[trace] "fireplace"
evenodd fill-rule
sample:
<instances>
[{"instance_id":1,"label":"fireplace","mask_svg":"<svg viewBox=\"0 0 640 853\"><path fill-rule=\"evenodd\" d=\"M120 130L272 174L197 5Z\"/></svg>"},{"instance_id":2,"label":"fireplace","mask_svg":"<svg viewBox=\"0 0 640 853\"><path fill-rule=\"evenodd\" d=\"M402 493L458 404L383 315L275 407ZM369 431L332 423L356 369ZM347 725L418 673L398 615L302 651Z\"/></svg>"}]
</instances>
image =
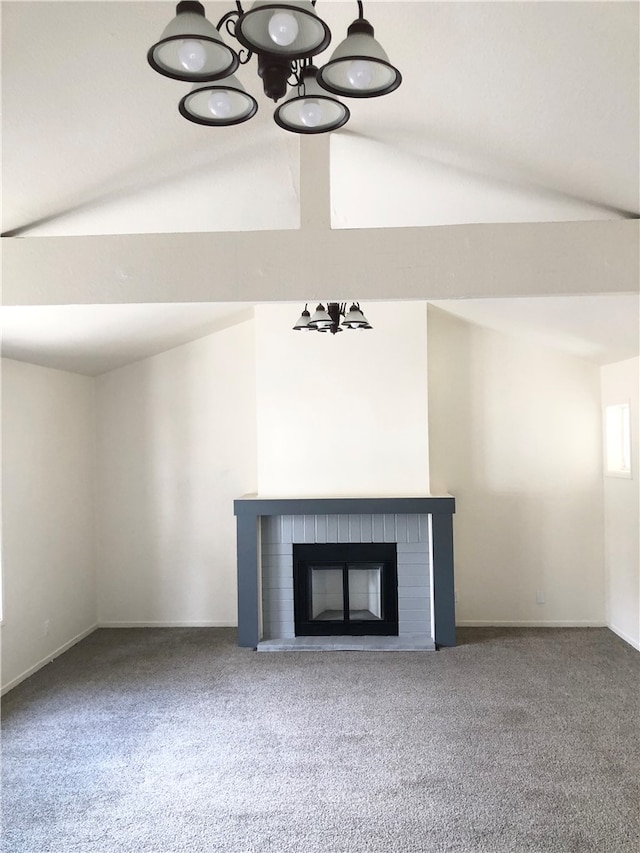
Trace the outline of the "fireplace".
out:
<instances>
[{"instance_id":1,"label":"fireplace","mask_svg":"<svg viewBox=\"0 0 640 853\"><path fill-rule=\"evenodd\" d=\"M354 544L337 543L331 544L293 545L293 584L295 636L398 636L397 558L395 545L384 543Z\"/></svg>"},{"instance_id":2,"label":"fireplace","mask_svg":"<svg viewBox=\"0 0 640 853\"><path fill-rule=\"evenodd\" d=\"M452 496L396 498L269 498L247 496L233 501L237 522L238 612L238 645L251 648L276 643L297 647L304 636L295 634L293 549L303 545L389 544L397 549L398 637L370 637L371 642L384 642L391 647L425 647L425 637L434 647L455 645L455 620L452 522L456 504ZM342 584L342 612L352 607ZM371 574L365 581L373 585L377 582ZM360 619L373 625L378 619ZM311 635L308 642L324 639ZM356 609L375 611L368 606Z\"/></svg>"}]
</instances>

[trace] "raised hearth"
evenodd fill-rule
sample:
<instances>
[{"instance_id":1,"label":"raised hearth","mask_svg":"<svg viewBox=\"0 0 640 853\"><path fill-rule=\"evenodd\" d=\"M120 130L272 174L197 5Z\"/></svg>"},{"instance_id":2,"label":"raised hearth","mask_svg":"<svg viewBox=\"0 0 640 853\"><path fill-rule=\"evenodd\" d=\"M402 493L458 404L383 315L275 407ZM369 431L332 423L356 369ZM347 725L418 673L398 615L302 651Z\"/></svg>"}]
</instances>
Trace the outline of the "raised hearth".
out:
<instances>
[{"instance_id":1,"label":"raised hearth","mask_svg":"<svg viewBox=\"0 0 640 853\"><path fill-rule=\"evenodd\" d=\"M398 635L402 647L428 647L429 642L442 646L455 645L455 611L454 607L452 517L456 504L452 497L392 498L286 498L270 499L247 496L234 502L238 534L238 643L242 646L256 648L261 640L274 647L311 645L294 625L293 548L312 543L393 543L397 550ZM352 608L362 616L367 610L376 617L373 597L370 606ZM353 574L354 590L361 589L364 576ZM348 588L343 588L343 611L349 605ZM367 582L374 588L376 578L371 574ZM320 578L318 590L324 581Z\"/></svg>"},{"instance_id":2,"label":"raised hearth","mask_svg":"<svg viewBox=\"0 0 640 853\"><path fill-rule=\"evenodd\" d=\"M295 637L291 639L263 640L258 644L257 651L264 652L297 651L297 652L342 651L390 652L407 651L435 651L435 645L433 641L414 637L346 636L324 637L313 636L309 637Z\"/></svg>"}]
</instances>

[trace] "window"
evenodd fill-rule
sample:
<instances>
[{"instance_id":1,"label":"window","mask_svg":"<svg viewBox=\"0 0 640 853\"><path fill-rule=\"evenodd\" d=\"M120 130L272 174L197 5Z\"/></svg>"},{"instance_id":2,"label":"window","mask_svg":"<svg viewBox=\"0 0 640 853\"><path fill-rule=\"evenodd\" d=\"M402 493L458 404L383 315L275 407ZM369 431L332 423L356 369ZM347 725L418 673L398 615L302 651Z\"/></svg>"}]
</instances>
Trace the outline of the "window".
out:
<instances>
[{"instance_id":1,"label":"window","mask_svg":"<svg viewBox=\"0 0 640 853\"><path fill-rule=\"evenodd\" d=\"M605 474L611 476L631 478L630 423L630 413L629 402L606 406L605 413Z\"/></svg>"}]
</instances>

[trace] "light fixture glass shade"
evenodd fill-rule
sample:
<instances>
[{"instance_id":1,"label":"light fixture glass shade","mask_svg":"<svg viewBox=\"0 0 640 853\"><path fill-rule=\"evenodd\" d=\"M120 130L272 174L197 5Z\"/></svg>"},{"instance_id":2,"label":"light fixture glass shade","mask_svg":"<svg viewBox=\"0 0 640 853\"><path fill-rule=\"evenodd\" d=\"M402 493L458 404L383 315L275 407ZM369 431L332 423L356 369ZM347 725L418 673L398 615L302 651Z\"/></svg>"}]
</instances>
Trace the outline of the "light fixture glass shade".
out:
<instances>
[{"instance_id":1,"label":"light fixture glass shade","mask_svg":"<svg viewBox=\"0 0 640 853\"><path fill-rule=\"evenodd\" d=\"M235 34L239 42L252 51L259 54L269 53L285 58L304 58L313 56L326 49L331 39L331 32L325 22L317 16L311 0L293 0L283 3L269 2L269 0L256 0L248 11L240 16L236 25Z\"/></svg>"},{"instance_id":2,"label":"light fixture glass shade","mask_svg":"<svg viewBox=\"0 0 640 853\"><path fill-rule=\"evenodd\" d=\"M342 325L352 329L363 328L371 328L366 318L363 314L358 304L354 302L342 322Z\"/></svg>"},{"instance_id":3,"label":"light fixture glass shade","mask_svg":"<svg viewBox=\"0 0 640 853\"><path fill-rule=\"evenodd\" d=\"M292 329L296 330L309 331L314 331L316 328L308 326L311 316L306 306L302 313L300 317Z\"/></svg>"},{"instance_id":4,"label":"light fixture glass shade","mask_svg":"<svg viewBox=\"0 0 640 853\"><path fill-rule=\"evenodd\" d=\"M316 309L309 322L308 326L319 331L327 331L331 328L333 321L328 313L322 304L319 304Z\"/></svg>"},{"instance_id":5,"label":"light fixture glass shade","mask_svg":"<svg viewBox=\"0 0 640 853\"><path fill-rule=\"evenodd\" d=\"M318 83L328 91L348 97L363 98L380 96L395 90L402 82L401 74L389 61L387 54L374 36L374 29L365 19L359 19L350 25L347 36L334 51L329 61L318 71Z\"/></svg>"},{"instance_id":6,"label":"light fixture glass shade","mask_svg":"<svg viewBox=\"0 0 640 853\"><path fill-rule=\"evenodd\" d=\"M149 49L147 56L149 64L158 72L168 77L189 82L207 82L226 77L236 70L239 64L238 55L224 43L217 29L204 17L204 6L195 0L183 0L176 6L176 16L164 30L158 42Z\"/></svg>"},{"instance_id":7,"label":"light fixture glass shade","mask_svg":"<svg viewBox=\"0 0 640 853\"><path fill-rule=\"evenodd\" d=\"M283 129L302 134L313 134L331 131L343 126L349 119L350 111L344 104L329 95L317 83L317 69L311 65L303 68L301 85L293 90L284 102L274 111L274 120Z\"/></svg>"},{"instance_id":8,"label":"light fixture glass shade","mask_svg":"<svg viewBox=\"0 0 640 853\"><path fill-rule=\"evenodd\" d=\"M209 126L229 126L241 123L253 117L257 111L258 105L256 99L246 92L243 86L235 76L233 75L209 84L203 83L195 83L190 92L182 98L179 104L179 112L185 118L196 123Z\"/></svg>"}]
</instances>

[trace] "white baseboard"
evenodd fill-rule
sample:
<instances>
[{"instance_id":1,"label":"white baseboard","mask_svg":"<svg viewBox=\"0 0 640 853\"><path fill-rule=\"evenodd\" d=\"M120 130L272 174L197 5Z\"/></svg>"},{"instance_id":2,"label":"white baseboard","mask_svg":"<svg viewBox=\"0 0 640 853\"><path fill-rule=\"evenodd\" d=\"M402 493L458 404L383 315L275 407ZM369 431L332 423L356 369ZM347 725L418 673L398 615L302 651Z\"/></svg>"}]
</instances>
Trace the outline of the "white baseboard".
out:
<instances>
[{"instance_id":1,"label":"white baseboard","mask_svg":"<svg viewBox=\"0 0 640 853\"><path fill-rule=\"evenodd\" d=\"M2 687L0 691L0 695L3 695L42 668L50 663L56 658L68 650L73 646L94 632L99 625L94 625L74 637L49 654L34 665Z\"/></svg>"},{"instance_id":2,"label":"white baseboard","mask_svg":"<svg viewBox=\"0 0 640 853\"><path fill-rule=\"evenodd\" d=\"M102 628L208 628L237 628L237 622L219 621L117 621L101 621L97 627Z\"/></svg>"},{"instance_id":3,"label":"white baseboard","mask_svg":"<svg viewBox=\"0 0 640 853\"><path fill-rule=\"evenodd\" d=\"M631 637L623 631L619 629L615 626L610 623L607 627L614 633L619 637L630 645L636 650L640 651L640 642L639 642Z\"/></svg>"},{"instance_id":4,"label":"white baseboard","mask_svg":"<svg viewBox=\"0 0 640 853\"><path fill-rule=\"evenodd\" d=\"M608 627L604 621L594 620L534 620L530 621L522 620L461 620L456 622L456 627L515 627L538 628L592 627L597 628Z\"/></svg>"}]
</instances>

